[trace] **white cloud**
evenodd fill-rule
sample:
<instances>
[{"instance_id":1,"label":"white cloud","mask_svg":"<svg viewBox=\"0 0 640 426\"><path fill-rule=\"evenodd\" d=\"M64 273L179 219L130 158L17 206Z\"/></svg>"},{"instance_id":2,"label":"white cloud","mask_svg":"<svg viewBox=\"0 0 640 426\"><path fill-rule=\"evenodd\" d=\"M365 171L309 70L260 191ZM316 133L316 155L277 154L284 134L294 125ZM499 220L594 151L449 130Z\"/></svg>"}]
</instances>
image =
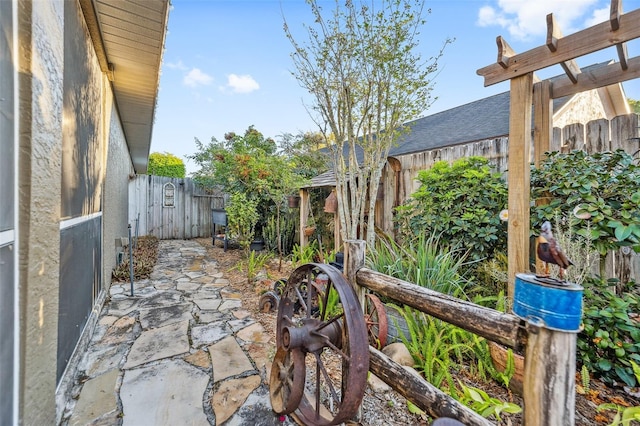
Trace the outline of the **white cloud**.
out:
<instances>
[{"instance_id":1,"label":"white cloud","mask_svg":"<svg viewBox=\"0 0 640 426\"><path fill-rule=\"evenodd\" d=\"M238 93L249 93L256 90L260 88L259 84L249 75L243 75L229 74L228 79L227 86L231 88L233 92Z\"/></svg>"},{"instance_id":2,"label":"white cloud","mask_svg":"<svg viewBox=\"0 0 640 426\"><path fill-rule=\"evenodd\" d=\"M553 13L556 22L565 35L576 31L576 27L582 28L584 24L575 22L589 12L590 7L598 0L498 0L495 6L485 6L479 9L477 24L481 26L499 26L508 30L510 36L519 40L527 40L535 36L546 35L546 17L547 13Z\"/></svg>"},{"instance_id":3,"label":"white cloud","mask_svg":"<svg viewBox=\"0 0 640 426\"><path fill-rule=\"evenodd\" d=\"M189 68L180 60L176 61L178 62L168 62L164 64L167 68L176 69L183 71L185 71Z\"/></svg>"},{"instance_id":4,"label":"white cloud","mask_svg":"<svg viewBox=\"0 0 640 426\"><path fill-rule=\"evenodd\" d=\"M585 22L585 26L588 27L608 21L610 17L610 7L604 7L606 8L598 9L594 10L591 18L590 18Z\"/></svg>"},{"instance_id":5,"label":"white cloud","mask_svg":"<svg viewBox=\"0 0 640 426\"><path fill-rule=\"evenodd\" d=\"M192 87L196 87L200 85L208 85L213 82L213 78L199 69L198 68L194 68L184 76L183 83L188 86Z\"/></svg>"}]
</instances>

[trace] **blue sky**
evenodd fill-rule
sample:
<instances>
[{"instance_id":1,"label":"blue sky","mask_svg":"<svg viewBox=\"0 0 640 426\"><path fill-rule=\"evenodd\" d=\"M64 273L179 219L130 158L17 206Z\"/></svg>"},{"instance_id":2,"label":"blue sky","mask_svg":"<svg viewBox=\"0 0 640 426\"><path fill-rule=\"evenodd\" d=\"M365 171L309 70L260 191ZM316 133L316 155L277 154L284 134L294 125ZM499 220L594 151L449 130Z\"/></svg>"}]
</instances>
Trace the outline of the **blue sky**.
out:
<instances>
[{"instance_id":1,"label":"blue sky","mask_svg":"<svg viewBox=\"0 0 640 426\"><path fill-rule=\"evenodd\" d=\"M305 110L304 101L310 99L292 76L291 46L283 31L283 15L300 41L307 35L299 30L302 22L309 22L309 8L303 0L172 0L151 148L151 152L169 152L185 160L188 173L195 172L196 166L184 157L196 151L194 137L205 143L213 137L221 141L226 132L242 133L252 124L267 137L277 138L279 134L318 130ZM436 54L446 38L456 38L455 42L446 48L435 83L434 93L438 98L423 115L429 115L508 90L508 82L486 87L476 70L495 62L497 57L496 36L502 35L516 52L522 52L544 44L546 35L546 14L553 12L564 35L608 19L610 1L600 0L427 0L426 5L432 10L420 35L420 52L424 58ZM577 60L581 67L612 59L618 60L615 49L608 49ZM640 79L623 84L628 97L640 100ZM541 79L563 73L562 69L558 66L536 72ZM629 57L640 56L640 39L628 44ZM624 0L623 5L626 11L640 8L640 0ZM332 0L320 0L323 7L330 11L336 3Z\"/></svg>"}]
</instances>

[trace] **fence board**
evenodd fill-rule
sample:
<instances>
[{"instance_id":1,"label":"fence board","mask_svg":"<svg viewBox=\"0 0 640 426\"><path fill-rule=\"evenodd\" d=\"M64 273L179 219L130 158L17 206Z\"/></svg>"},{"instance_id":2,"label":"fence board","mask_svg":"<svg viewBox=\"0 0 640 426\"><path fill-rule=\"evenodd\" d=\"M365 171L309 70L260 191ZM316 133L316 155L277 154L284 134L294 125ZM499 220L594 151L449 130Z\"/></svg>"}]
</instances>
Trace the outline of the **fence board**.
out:
<instances>
[{"instance_id":1,"label":"fence board","mask_svg":"<svg viewBox=\"0 0 640 426\"><path fill-rule=\"evenodd\" d=\"M190 178L172 178L156 176L139 175L130 183L129 194L129 221L134 227L136 216L140 214L139 229L139 235L152 235L162 239L187 239L211 236L211 208L224 208L224 198L222 192L206 193ZM174 185L174 198L173 207L165 206L163 197L165 183Z\"/></svg>"},{"instance_id":2,"label":"fence board","mask_svg":"<svg viewBox=\"0 0 640 426\"><path fill-rule=\"evenodd\" d=\"M598 120L594 120L587 123L586 134L586 151L591 153L607 151L610 149L609 126L608 120L603 119Z\"/></svg>"}]
</instances>

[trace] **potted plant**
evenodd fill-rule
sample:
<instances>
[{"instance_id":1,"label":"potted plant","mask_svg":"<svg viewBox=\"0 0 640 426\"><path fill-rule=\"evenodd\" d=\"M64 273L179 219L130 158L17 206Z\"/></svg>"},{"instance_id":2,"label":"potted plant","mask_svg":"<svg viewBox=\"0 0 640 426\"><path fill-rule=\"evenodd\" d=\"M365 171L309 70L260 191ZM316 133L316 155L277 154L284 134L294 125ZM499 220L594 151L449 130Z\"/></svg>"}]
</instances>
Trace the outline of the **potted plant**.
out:
<instances>
[{"instance_id":1,"label":"potted plant","mask_svg":"<svg viewBox=\"0 0 640 426\"><path fill-rule=\"evenodd\" d=\"M289 208L299 208L300 200L300 196L298 195L289 195L287 199Z\"/></svg>"},{"instance_id":2,"label":"potted plant","mask_svg":"<svg viewBox=\"0 0 640 426\"><path fill-rule=\"evenodd\" d=\"M315 220L312 218L311 217L308 221L304 230L304 235L307 237L313 235L316 229Z\"/></svg>"}]
</instances>

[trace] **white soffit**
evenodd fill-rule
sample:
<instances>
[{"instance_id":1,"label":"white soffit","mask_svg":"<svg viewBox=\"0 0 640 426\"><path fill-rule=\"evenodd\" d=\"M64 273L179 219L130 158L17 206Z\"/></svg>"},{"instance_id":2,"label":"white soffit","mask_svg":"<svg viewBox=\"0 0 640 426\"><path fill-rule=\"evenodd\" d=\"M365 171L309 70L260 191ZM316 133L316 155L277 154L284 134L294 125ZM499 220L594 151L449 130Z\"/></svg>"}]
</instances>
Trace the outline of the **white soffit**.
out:
<instances>
[{"instance_id":1,"label":"white soffit","mask_svg":"<svg viewBox=\"0 0 640 426\"><path fill-rule=\"evenodd\" d=\"M90 31L102 70L107 73L112 83L115 99L123 126L129 149L136 172L142 174L146 172L156 105L163 52L168 20L169 0L79 0Z\"/></svg>"}]
</instances>

